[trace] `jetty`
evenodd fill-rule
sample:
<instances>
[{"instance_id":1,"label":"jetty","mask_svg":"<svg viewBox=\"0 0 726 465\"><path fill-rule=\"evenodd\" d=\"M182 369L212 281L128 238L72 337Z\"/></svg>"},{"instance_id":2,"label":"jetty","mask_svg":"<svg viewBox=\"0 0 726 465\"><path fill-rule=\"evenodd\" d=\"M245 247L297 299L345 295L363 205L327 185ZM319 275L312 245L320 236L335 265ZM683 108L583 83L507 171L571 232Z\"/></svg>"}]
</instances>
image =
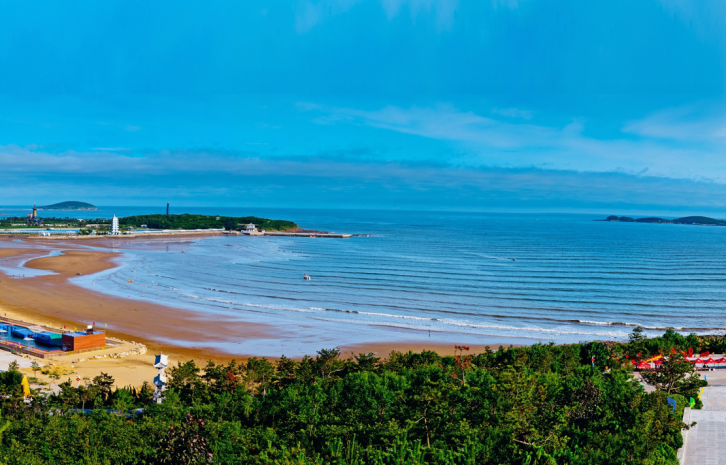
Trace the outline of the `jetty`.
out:
<instances>
[{"instance_id":1,"label":"jetty","mask_svg":"<svg viewBox=\"0 0 726 465\"><path fill-rule=\"evenodd\" d=\"M349 238L353 236L352 234L338 234L334 233L312 232L280 232L274 231L270 232L266 231L260 234L266 236L298 237L321 238Z\"/></svg>"}]
</instances>

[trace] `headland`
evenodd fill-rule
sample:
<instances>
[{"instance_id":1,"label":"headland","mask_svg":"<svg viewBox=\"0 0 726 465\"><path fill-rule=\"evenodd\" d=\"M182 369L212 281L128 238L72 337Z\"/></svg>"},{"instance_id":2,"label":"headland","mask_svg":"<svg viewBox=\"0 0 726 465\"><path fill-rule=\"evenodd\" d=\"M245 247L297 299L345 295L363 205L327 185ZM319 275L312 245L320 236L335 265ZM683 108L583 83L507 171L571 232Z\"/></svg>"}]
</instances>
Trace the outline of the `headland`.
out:
<instances>
[{"instance_id":1,"label":"headland","mask_svg":"<svg viewBox=\"0 0 726 465\"><path fill-rule=\"evenodd\" d=\"M652 217L636 218L625 216L618 216L612 215L603 220L597 220L595 221L615 222L638 223L667 224L697 225L712 226L726 226L726 221L702 216L691 216L674 219L671 220L658 217Z\"/></svg>"}]
</instances>

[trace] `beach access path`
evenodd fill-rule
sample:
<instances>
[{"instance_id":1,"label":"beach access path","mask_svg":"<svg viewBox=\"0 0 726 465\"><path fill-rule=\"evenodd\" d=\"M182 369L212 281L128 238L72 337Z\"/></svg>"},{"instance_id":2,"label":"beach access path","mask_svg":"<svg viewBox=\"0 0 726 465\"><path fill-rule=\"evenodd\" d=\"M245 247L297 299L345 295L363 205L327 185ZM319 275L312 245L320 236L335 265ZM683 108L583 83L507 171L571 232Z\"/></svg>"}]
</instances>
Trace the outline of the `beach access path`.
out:
<instances>
[{"instance_id":1,"label":"beach access path","mask_svg":"<svg viewBox=\"0 0 726 465\"><path fill-rule=\"evenodd\" d=\"M683 419L688 422L697 422L696 426L687 431L684 438L684 452L680 464L689 465L726 465L726 442L724 438L726 434L726 370L719 370L705 373L709 386L704 388L701 398L704 406L701 410L690 409L690 420Z\"/></svg>"}]
</instances>

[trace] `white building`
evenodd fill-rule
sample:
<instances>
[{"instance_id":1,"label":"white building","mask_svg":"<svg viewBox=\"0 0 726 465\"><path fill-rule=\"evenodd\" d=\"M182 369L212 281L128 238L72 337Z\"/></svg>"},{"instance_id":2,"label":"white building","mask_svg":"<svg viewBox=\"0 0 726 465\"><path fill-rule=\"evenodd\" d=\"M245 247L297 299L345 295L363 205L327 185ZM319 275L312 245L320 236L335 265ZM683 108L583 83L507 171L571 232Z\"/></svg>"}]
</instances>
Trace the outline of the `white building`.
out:
<instances>
[{"instance_id":1,"label":"white building","mask_svg":"<svg viewBox=\"0 0 726 465\"><path fill-rule=\"evenodd\" d=\"M118 218L114 215L112 219L111 234L112 235L119 235L119 223Z\"/></svg>"}]
</instances>

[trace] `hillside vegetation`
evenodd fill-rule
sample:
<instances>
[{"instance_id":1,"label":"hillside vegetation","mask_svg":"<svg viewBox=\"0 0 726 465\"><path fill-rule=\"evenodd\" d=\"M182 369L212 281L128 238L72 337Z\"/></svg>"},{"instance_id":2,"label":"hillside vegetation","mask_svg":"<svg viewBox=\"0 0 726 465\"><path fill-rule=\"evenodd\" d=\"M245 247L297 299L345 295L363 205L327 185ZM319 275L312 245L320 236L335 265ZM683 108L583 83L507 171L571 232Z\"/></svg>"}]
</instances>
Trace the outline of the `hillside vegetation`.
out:
<instances>
[{"instance_id":1,"label":"hillside vegetation","mask_svg":"<svg viewBox=\"0 0 726 465\"><path fill-rule=\"evenodd\" d=\"M337 349L319 351L316 356L294 361L283 357L274 363L262 358L220 365L210 362L202 369L193 360L169 368L169 389L162 404L152 404L152 388L111 390L112 378L103 374L86 385L70 380L61 384L60 394L36 398L27 406L21 398L20 377L9 372L0 374L0 403L4 420L10 421L0 440L0 458L6 464L180 464L477 464L570 464L574 465L677 464L676 450L682 445L682 409L705 383L675 351L663 372L679 377L675 382L654 381L657 391L648 394L630 374L631 360L653 353L671 354L672 349L724 351L723 338L684 337L671 330L658 339L645 339L637 329L627 344L588 343L559 346L537 344L531 347L503 348L474 355L460 345L445 358L432 352L408 353L393 352L383 359L369 353L342 358ZM133 407L144 407L143 415L128 416L122 413ZM677 400L676 413L667 404L668 395ZM89 415L75 412L75 408L96 408Z\"/></svg>"},{"instance_id":2,"label":"hillside vegetation","mask_svg":"<svg viewBox=\"0 0 726 465\"><path fill-rule=\"evenodd\" d=\"M294 222L282 220L274 220L249 216L247 217L235 217L215 216L184 214L168 215L162 214L153 214L151 215L142 215L119 218L119 225L124 226L140 227L143 225L153 229L197 229L224 228L228 230L235 230L249 223L253 223L259 228L269 230L282 231L299 228Z\"/></svg>"}]
</instances>

